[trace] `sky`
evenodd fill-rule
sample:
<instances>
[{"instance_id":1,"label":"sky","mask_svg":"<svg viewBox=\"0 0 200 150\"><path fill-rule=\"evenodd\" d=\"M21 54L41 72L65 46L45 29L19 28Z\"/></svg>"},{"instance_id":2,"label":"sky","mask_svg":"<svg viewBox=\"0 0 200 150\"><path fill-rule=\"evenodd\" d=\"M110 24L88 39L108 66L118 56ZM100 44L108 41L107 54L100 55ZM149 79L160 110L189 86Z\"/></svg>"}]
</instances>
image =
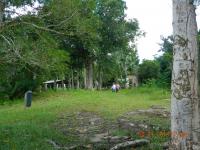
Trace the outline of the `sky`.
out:
<instances>
[{"instance_id":1,"label":"sky","mask_svg":"<svg viewBox=\"0 0 200 150\"><path fill-rule=\"evenodd\" d=\"M156 54L158 54L158 50L160 49L159 43L163 42L160 39L161 36L167 37L167 36L172 34L172 0L125 0L126 2L127 8L128 8L126 12L127 16L127 18L136 18L139 22L140 29L146 33L146 36L139 39L137 42L138 53L140 60L147 59L153 59ZM199 7L196 11L197 15L197 20L199 26L200 24L200 10Z\"/></svg>"}]
</instances>

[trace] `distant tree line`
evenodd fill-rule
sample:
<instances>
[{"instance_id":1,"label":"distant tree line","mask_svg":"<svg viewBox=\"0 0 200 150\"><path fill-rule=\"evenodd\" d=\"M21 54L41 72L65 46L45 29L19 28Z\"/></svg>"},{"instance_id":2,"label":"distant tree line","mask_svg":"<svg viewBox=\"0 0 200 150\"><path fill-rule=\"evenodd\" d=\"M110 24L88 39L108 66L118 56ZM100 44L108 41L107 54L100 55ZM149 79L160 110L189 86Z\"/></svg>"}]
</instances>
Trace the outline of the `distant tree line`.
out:
<instances>
[{"instance_id":1,"label":"distant tree line","mask_svg":"<svg viewBox=\"0 0 200 150\"><path fill-rule=\"evenodd\" d=\"M139 80L141 85L142 84L152 86L158 86L164 88L170 88L171 84L172 65L173 51L173 37L171 36L167 36L169 37L163 37L161 38L162 42L160 45L160 50L158 51L162 52L162 54L158 56L155 57L154 60L143 60L143 62L139 65L138 74Z\"/></svg>"},{"instance_id":2,"label":"distant tree line","mask_svg":"<svg viewBox=\"0 0 200 150\"><path fill-rule=\"evenodd\" d=\"M155 59L153 60L145 60L139 65L138 74L140 84L152 85L166 88L170 88L171 86L172 69L173 53L173 36L169 36L167 37L163 37L161 38L162 42L160 45L160 52L162 52L162 55L155 57ZM200 43L200 30L198 33L198 40ZM199 50L200 52L200 48L199 46ZM199 62L200 64L200 61ZM200 77L200 74L199 75Z\"/></svg>"}]
</instances>

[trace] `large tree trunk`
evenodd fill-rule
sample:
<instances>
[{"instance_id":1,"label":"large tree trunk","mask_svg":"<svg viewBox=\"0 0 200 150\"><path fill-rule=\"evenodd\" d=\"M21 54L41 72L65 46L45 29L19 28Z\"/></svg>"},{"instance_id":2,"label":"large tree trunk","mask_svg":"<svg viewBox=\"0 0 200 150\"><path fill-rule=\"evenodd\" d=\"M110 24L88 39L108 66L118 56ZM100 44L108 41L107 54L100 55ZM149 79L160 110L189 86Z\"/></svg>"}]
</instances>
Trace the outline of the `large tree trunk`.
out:
<instances>
[{"instance_id":1,"label":"large tree trunk","mask_svg":"<svg viewBox=\"0 0 200 150\"><path fill-rule=\"evenodd\" d=\"M86 89L93 89L93 63L91 59L88 59L86 62L86 67L85 65L86 69Z\"/></svg>"},{"instance_id":2,"label":"large tree trunk","mask_svg":"<svg viewBox=\"0 0 200 150\"><path fill-rule=\"evenodd\" d=\"M173 0L173 24L174 46L174 54L172 80L172 85L171 108L171 121L172 149L183 150L199 150L200 148L199 144L200 140L200 122L199 109L198 76L198 56L197 33L197 26L196 21L195 8L191 1L192 0Z\"/></svg>"}]
</instances>

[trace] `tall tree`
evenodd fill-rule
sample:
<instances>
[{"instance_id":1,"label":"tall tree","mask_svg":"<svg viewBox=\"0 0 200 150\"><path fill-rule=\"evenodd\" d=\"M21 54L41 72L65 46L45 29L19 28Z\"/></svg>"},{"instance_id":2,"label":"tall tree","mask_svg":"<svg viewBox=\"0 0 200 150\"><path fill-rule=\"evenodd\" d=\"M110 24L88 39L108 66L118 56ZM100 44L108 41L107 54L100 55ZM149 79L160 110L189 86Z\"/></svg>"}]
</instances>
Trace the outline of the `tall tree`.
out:
<instances>
[{"instance_id":1,"label":"tall tree","mask_svg":"<svg viewBox=\"0 0 200 150\"><path fill-rule=\"evenodd\" d=\"M22 16L18 16L14 18L5 18L8 15L4 16L6 21L0 30L1 35L0 36L0 74L0 96L12 99L17 96L22 96L26 90L33 90L37 88L45 80L59 78L63 77L66 71L67 67L66 63L68 59L67 53L61 50L58 46L57 39L50 34L52 30L44 25L46 25L41 16L46 16L46 14L39 14L34 15L28 14ZM32 1L25 1L28 3L17 3L17 1L12 1L9 3L4 3L8 7L15 4L16 6L24 4L25 5ZM41 29L44 32L40 32ZM18 1L19 2L23 1Z\"/></svg>"},{"instance_id":2,"label":"tall tree","mask_svg":"<svg viewBox=\"0 0 200 150\"><path fill-rule=\"evenodd\" d=\"M115 54L111 56L113 57L116 53L121 56L123 55L125 59L129 48L129 43L130 41L135 42L135 38L140 35L139 26L137 20L128 20L128 22L125 18L126 3L122 0L97 0L97 13L100 19L101 23L101 25L98 31L100 35L101 39L97 53L98 75L99 86L101 89L103 74L107 73L110 66L110 70L113 70L113 63L111 63L111 60L109 56L108 58L108 54ZM109 64L110 65L105 65L105 64Z\"/></svg>"},{"instance_id":3,"label":"tall tree","mask_svg":"<svg viewBox=\"0 0 200 150\"><path fill-rule=\"evenodd\" d=\"M124 36L125 32L122 31L124 31L125 21L125 14L126 4L124 1L120 0L97 0L97 13L102 23L99 29L99 32L101 37L100 46L97 52L97 58L98 70L97 68L98 74L99 88L101 88L103 75L106 71L107 73L108 66L112 67L114 65L111 65L110 58L106 56L109 53L113 53L111 52L117 51L124 46L125 42L123 44L123 40L125 40ZM110 65L106 65L104 64L109 64L110 62Z\"/></svg>"},{"instance_id":4,"label":"tall tree","mask_svg":"<svg viewBox=\"0 0 200 150\"><path fill-rule=\"evenodd\" d=\"M70 52L71 61L70 62L71 74L67 76L70 78L70 83L74 77L72 77L73 75L80 76L84 65L85 70L85 76L86 82L85 87L89 89L93 87L93 68L94 54L98 46L98 41L99 37L98 36L97 29L99 25L98 17L95 12L96 6L96 2L92 0L83 1L77 0L60 0L59 3L55 0L53 0L42 8L42 15L38 16L44 20L46 26L41 26L41 24L37 24L29 23L28 24L33 26L40 30L50 31L58 41L60 47L65 49L66 51ZM79 76L75 78L80 78ZM74 74L74 72L78 72L76 73Z\"/></svg>"},{"instance_id":5,"label":"tall tree","mask_svg":"<svg viewBox=\"0 0 200 150\"><path fill-rule=\"evenodd\" d=\"M173 0L173 25L174 47L173 65L172 80L172 84L171 107L171 120L172 142L172 148L179 150L200 150L200 121L199 108L200 110L199 101L198 73L198 56L197 33L197 27L194 0ZM185 136L181 135L185 134Z\"/></svg>"}]
</instances>

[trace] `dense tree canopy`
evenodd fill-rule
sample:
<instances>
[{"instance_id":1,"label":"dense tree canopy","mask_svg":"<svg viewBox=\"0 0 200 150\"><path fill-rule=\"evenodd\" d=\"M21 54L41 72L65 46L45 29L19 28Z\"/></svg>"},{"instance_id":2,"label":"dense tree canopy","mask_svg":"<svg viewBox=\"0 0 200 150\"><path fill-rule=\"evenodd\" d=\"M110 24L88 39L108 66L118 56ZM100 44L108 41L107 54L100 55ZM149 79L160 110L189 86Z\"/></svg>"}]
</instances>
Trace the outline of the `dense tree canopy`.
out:
<instances>
[{"instance_id":1,"label":"dense tree canopy","mask_svg":"<svg viewBox=\"0 0 200 150\"><path fill-rule=\"evenodd\" d=\"M98 88L107 85L110 81L114 81L120 78L125 78L129 74L136 74L138 60L136 47L134 45L136 38L141 35L137 20L127 20L125 15L126 5L124 1L120 0L92 0L82 1L78 0L42 1L38 1L43 4L37 8L37 13L26 13L13 18L11 14L17 12L5 11L8 7L15 6L19 7L28 5L32 6L35 1L25 0L17 1L5 1L0 3L2 7L0 14L2 16L0 34L0 53L2 57L0 59L1 64L0 71L1 76L0 85L0 95L12 99L13 97L20 96L27 90L34 90L43 85L43 81L60 79L70 87L83 87L91 89L94 85ZM128 43L132 41L132 46Z\"/></svg>"}]
</instances>

